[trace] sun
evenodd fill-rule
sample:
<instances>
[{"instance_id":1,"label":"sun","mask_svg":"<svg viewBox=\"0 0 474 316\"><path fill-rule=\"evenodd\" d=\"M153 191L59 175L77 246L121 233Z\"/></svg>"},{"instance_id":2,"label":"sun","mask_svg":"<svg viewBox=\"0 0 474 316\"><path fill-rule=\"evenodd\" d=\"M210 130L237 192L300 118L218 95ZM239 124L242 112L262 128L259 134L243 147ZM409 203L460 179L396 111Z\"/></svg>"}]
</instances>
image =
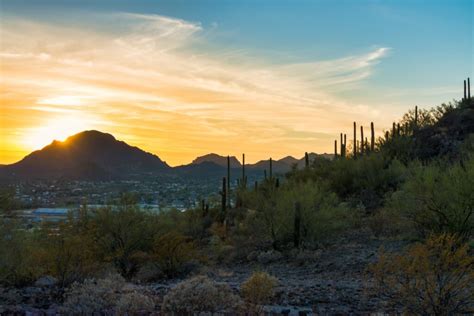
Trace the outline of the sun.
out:
<instances>
[{"instance_id":1,"label":"sun","mask_svg":"<svg viewBox=\"0 0 474 316\"><path fill-rule=\"evenodd\" d=\"M30 129L25 136L24 141L25 144L29 149L34 150L40 149L49 144L54 140L63 141L67 139L67 137L85 130L90 129L90 127L85 119L79 116L69 115L67 116L57 116L48 120L42 125Z\"/></svg>"}]
</instances>

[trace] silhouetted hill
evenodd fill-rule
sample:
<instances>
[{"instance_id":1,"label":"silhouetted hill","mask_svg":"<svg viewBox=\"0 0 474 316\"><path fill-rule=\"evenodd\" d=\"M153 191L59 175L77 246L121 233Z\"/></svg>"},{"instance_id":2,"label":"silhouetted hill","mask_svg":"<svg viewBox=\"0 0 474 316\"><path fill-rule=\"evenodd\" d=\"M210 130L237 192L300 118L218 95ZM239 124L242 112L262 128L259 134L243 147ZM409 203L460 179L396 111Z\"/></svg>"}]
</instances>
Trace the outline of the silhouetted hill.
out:
<instances>
[{"instance_id":1,"label":"silhouetted hill","mask_svg":"<svg viewBox=\"0 0 474 316\"><path fill-rule=\"evenodd\" d=\"M157 156L127 144L116 139L112 135L97 131L85 131L69 137L65 142L54 141L49 145L40 150L33 152L18 162L10 165L0 165L0 179L9 181L43 179L92 180L105 180L135 178L141 178L158 175L196 177L220 177L226 175L227 157L213 153L198 157L190 164L171 168ZM295 163L298 167L304 166L304 157L300 159L289 156L273 161L273 170L275 174L289 172ZM269 160L263 160L253 164L246 164L247 175L263 175L263 170L269 170ZM240 176L241 172L241 162L233 155L231 159L231 173L233 178ZM310 157L311 161L317 156L330 158L333 156L328 154L318 155L311 152Z\"/></svg>"},{"instance_id":2,"label":"silhouetted hill","mask_svg":"<svg viewBox=\"0 0 474 316\"><path fill-rule=\"evenodd\" d=\"M191 165L192 164L196 165L205 162L211 162L219 166L226 167L227 169L227 157L225 156L221 156L217 154L213 153L211 153L206 155L198 157L192 161ZM231 156L230 159L230 164L231 168L237 168L241 166L241 164L235 156Z\"/></svg>"},{"instance_id":3,"label":"silhouetted hill","mask_svg":"<svg viewBox=\"0 0 474 316\"><path fill-rule=\"evenodd\" d=\"M450 158L458 158L461 145L470 135L474 135L474 103L461 108L456 109L447 113L440 118L438 122L432 126L421 129L414 135L415 147L415 156L421 160L425 160L440 156L444 156Z\"/></svg>"},{"instance_id":4,"label":"silhouetted hill","mask_svg":"<svg viewBox=\"0 0 474 316\"><path fill-rule=\"evenodd\" d=\"M151 174L169 171L170 167L157 156L146 152L136 147L131 146L122 141L116 140L112 135L96 131L85 131L69 137L65 142L54 141L49 145L40 150L33 152L17 163L0 168L0 173L3 178L26 179L40 179L44 178L51 179L57 178L101 180L119 178L125 178L138 175Z\"/></svg>"}]
</instances>

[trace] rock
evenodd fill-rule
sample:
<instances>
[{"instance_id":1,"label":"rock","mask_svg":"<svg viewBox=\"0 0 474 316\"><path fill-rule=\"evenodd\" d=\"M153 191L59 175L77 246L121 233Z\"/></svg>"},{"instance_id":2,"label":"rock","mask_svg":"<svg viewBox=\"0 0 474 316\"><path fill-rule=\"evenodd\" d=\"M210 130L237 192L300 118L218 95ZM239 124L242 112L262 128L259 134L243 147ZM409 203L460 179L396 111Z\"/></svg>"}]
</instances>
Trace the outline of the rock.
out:
<instances>
[{"instance_id":1,"label":"rock","mask_svg":"<svg viewBox=\"0 0 474 316\"><path fill-rule=\"evenodd\" d=\"M35 286L40 287L50 287L56 285L58 281L57 280L57 279L51 276L42 276L44 277L40 277L35 283Z\"/></svg>"},{"instance_id":2,"label":"rock","mask_svg":"<svg viewBox=\"0 0 474 316\"><path fill-rule=\"evenodd\" d=\"M258 255L257 260L259 263L264 264L277 261L282 259L283 257L282 253L272 250L268 250L270 251L263 252Z\"/></svg>"}]
</instances>

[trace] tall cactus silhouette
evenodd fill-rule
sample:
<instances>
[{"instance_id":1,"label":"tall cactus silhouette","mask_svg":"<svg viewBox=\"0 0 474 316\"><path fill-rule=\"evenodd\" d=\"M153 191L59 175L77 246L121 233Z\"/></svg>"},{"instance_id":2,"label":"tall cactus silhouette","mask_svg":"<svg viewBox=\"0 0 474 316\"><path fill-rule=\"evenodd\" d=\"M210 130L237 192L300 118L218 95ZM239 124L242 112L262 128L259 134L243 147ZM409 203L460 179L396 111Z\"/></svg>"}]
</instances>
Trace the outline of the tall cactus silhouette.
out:
<instances>
[{"instance_id":1,"label":"tall cactus silhouette","mask_svg":"<svg viewBox=\"0 0 474 316\"><path fill-rule=\"evenodd\" d=\"M342 158L343 156L344 149L343 146L344 146L343 139L343 133L340 133L340 154Z\"/></svg>"},{"instance_id":2,"label":"tall cactus silhouette","mask_svg":"<svg viewBox=\"0 0 474 316\"><path fill-rule=\"evenodd\" d=\"M414 125L414 129L417 130L418 126L418 106L415 106L415 118Z\"/></svg>"},{"instance_id":3,"label":"tall cactus silhouette","mask_svg":"<svg viewBox=\"0 0 474 316\"><path fill-rule=\"evenodd\" d=\"M348 135L344 134L344 141L343 156L346 157L347 141L347 136Z\"/></svg>"},{"instance_id":4,"label":"tall cactus silhouette","mask_svg":"<svg viewBox=\"0 0 474 316\"><path fill-rule=\"evenodd\" d=\"M370 147L372 152L374 151L375 147L375 137L374 124L375 123L371 122L371 143Z\"/></svg>"},{"instance_id":5,"label":"tall cactus silhouette","mask_svg":"<svg viewBox=\"0 0 474 316\"><path fill-rule=\"evenodd\" d=\"M301 228L301 203L297 201L294 205L294 209L295 211L294 216L294 220L293 239L294 246L295 248L299 248L300 244Z\"/></svg>"},{"instance_id":6,"label":"tall cactus silhouette","mask_svg":"<svg viewBox=\"0 0 474 316\"><path fill-rule=\"evenodd\" d=\"M356 158L357 154L357 138L356 131L357 133L356 126L356 122L353 122L353 141L354 139L353 146L353 158Z\"/></svg>"},{"instance_id":7,"label":"tall cactus silhouette","mask_svg":"<svg viewBox=\"0 0 474 316\"><path fill-rule=\"evenodd\" d=\"M270 181L273 177L272 162L272 158L270 158L269 161L269 175Z\"/></svg>"},{"instance_id":8,"label":"tall cactus silhouette","mask_svg":"<svg viewBox=\"0 0 474 316\"><path fill-rule=\"evenodd\" d=\"M361 144L360 148L360 152L363 156L364 152L364 148L365 146L364 139L364 134L363 127L361 124L360 129L361 136L361 140L360 144Z\"/></svg>"},{"instance_id":9,"label":"tall cactus silhouette","mask_svg":"<svg viewBox=\"0 0 474 316\"><path fill-rule=\"evenodd\" d=\"M466 80L464 80L464 95L463 100L466 100L467 98L467 89Z\"/></svg>"},{"instance_id":10,"label":"tall cactus silhouette","mask_svg":"<svg viewBox=\"0 0 474 316\"><path fill-rule=\"evenodd\" d=\"M231 194L230 185L230 157L228 154L227 159L227 207L231 208L231 202L230 198Z\"/></svg>"},{"instance_id":11,"label":"tall cactus silhouette","mask_svg":"<svg viewBox=\"0 0 474 316\"><path fill-rule=\"evenodd\" d=\"M307 152L305 152L305 168L308 168L309 166L309 157Z\"/></svg>"},{"instance_id":12,"label":"tall cactus silhouette","mask_svg":"<svg viewBox=\"0 0 474 316\"><path fill-rule=\"evenodd\" d=\"M247 182L247 178L245 172L245 154L242 154L242 177L241 181L243 189L244 188L246 188Z\"/></svg>"},{"instance_id":13,"label":"tall cactus silhouette","mask_svg":"<svg viewBox=\"0 0 474 316\"><path fill-rule=\"evenodd\" d=\"M470 86L470 79L468 76L467 81L467 87L468 91L467 92L469 101L471 99Z\"/></svg>"},{"instance_id":14,"label":"tall cactus silhouette","mask_svg":"<svg viewBox=\"0 0 474 316\"><path fill-rule=\"evenodd\" d=\"M334 143L334 158L337 158L338 157L337 148L337 140L335 140Z\"/></svg>"},{"instance_id":15,"label":"tall cactus silhouette","mask_svg":"<svg viewBox=\"0 0 474 316\"><path fill-rule=\"evenodd\" d=\"M225 217L226 209L227 198L226 181L226 177L223 177L222 180L222 190L220 191L221 199L221 212L223 217Z\"/></svg>"}]
</instances>

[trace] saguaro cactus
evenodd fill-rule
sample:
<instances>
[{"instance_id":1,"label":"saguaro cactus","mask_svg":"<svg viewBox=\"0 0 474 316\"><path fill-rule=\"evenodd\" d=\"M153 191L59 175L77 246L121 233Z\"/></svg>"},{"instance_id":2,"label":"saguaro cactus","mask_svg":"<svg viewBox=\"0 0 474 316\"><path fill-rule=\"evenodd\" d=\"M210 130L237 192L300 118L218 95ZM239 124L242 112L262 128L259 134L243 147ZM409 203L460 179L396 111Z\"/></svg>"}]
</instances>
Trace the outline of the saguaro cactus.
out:
<instances>
[{"instance_id":1,"label":"saguaro cactus","mask_svg":"<svg viewBox=\"0 0 474 316\"><path fill-rule=\"evenodd\" d=\"M295 211L294 220L294 246L295 248L299 248L300 244L300 240L301 232L300 234L301 228L301 206L300 202L295 202L294 207Z\"/></svg>"},{"instance_id":2,"label":"saguaro cactus","mask_svg":"<svg viewBox=\"0 0 474 316\"><path fill-rule=\"evenodd\" d=\"M467 98L467 89L466 80L464 80L464 95L463 100L466 100Z\"/></svg>"},{"instance_id":3,"label":"saguaro cactus","mask_svg":"<svg viewBox=\"0 0 474 316\"><path fill-rule=\"evenodd\" d=\"M337 140L335 140L334 143L334 157L337 158L338 157L337 148Z\"/></svg>"},{"instance_id":4,"label":"saguaro cactus","mask_svg":"<svg viewBox=\"0 0 474 316\"><path fill-rule=\"evenodd\" d=\"M418 106L415 106L415 114L414 129L416 130L418 127Z\"/></svg>"},{"instance_id":5,"label":"saguaro cactus","mask_svg":"<svg viewBox=\"0 0 474 316\"><path fill-rule=\"evenodd\" d=\"M341 157L343 157L343 150L344 152L343 148L344 150L343 145L344 145L343 142L343 133L340 133L340 149Z\"/></svg>"},{"instance_id":6,"label":"saguaro cactus","mask_svg":"<svg viewBox=\"0 0 474 316\"><path fill-rule=\"evenodd\" d=\"M223 177L222 182L222 190L220 191L221 199L221 211L223 216L225 216L226 210L227 197L226 182L226 177Z\"/></svg>"},{"instance_id":7,"label":"saguaro cactus","mask_svg":"<svg viewBox=\"0 0 474 316\"><path fill-rule=\"evenodd\" d=\"M470 88L470 79L468 76L467 81L467 87L468 91L467 92L469 101L471 99Z\"/></svg>"},{"instance_id":8,"label":"saguaro cactus","mask_svg":"<svg viewBox=\"0 0 474 316\"><path fill-rule=\"evenodd\" d=\"M242 154L242 177L241 181L243 188L246 188L247 180L245 173L245 154Z\"/></svg>"},{"instance_id":9,"label":"saguaro cactus","mask_svg":"<svg viewBox=\"0 0 474 316\"><path fill-rule=\"evenodd\" d=\"M269 175L270 181L273 177L272 162L272 158L270 158L269 161Z\"/></svg>"},{"instance_id":10,"label":"saguaro cactus","mask_svg":"<svg viewBox=\"0 0 474 316\"><path fill-rule=\"evenodd\" d=\"M344 141L343 156L346 157L347 141L347 136L348 135L344 134Z\"/></svg>"},{"instance_id":11,"label":"saguaro cactus","mask_svg":"<svg viewBox=\"0 0 474 316\"><path fill-rule=\"evenodd\" d=\"M305 168L308 168L309 166L309 156L307 152L305 152Z\"/></svg>"},{"instance_id":12,"label":"saguaro cactus","mask_svg":"<svg viewBox=\"0 0 474 316\"><path fill-rule=\"evenodd\" d=\"M354 149L353 147L353 158L356 158L357 154L357 140L356 135L357 137L356 132L356 122L353 122L353 141L354 139L353 145Z\"/></svg>"},{"instance_id":13,"label":"saguaro cactus","mask_svg":"<svg viewBox=\"0 0 474 316\"><path fill-rule=\"evenodd\" d=\"M370 147L372 152L374 151L375 147L375 137L374 124L375 123L371 122L371 147Z\"/></svg>"},{"instance_id":14,"label":"saguaro cactus","mask_svg":"<svg viewBox=\"0 0 474 316\"><path fill-rule=\"evenodd\" d=\"M230 193L230 157L228 154L227 159L227 207L231 208Z\"/></svg>"},{"instance_id":15,"label":"saguaro cactus","mask_svg":"<svg viewBox=\"0 0 474 316\"><path fill-rule=\"evenodd\" d=\"M361 143L360 150L360 151L363 156L364 152L364 148L365 146L364 139L364 134L363 127L361 124L360 128L361 136L361 140L360 145Z\"/></svg>"}]
</instances>

